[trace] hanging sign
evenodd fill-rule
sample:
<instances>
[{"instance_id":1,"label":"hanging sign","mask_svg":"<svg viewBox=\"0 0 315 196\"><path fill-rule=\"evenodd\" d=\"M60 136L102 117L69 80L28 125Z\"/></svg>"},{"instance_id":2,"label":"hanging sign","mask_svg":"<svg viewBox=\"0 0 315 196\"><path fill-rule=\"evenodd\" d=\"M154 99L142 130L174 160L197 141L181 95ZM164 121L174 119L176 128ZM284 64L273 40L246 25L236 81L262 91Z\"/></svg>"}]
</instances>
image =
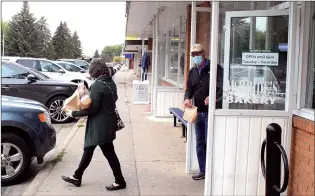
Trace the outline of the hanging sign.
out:
<instances>
[{"instance_id":1,"label":"hanging sign","mask_svg":"<svg viewBox=\"0 0 315 196\"><path fill-rule=\"evenodd\" d=\"M133 83L133 104L149 104L149 82L148 80L144 81L134 80Z\"/></svg>"},{"instance_id":2,"label":"hanging sign","mask_svg":"<svg viewBox=\"0 0 315 196\"><path fill-rule=\"evenodd\" d=\"M279 55L278 53L264 52L243 52L242 55L242 65L255 66L278 66L279 62Z\"/></svg>"}]
</instances>

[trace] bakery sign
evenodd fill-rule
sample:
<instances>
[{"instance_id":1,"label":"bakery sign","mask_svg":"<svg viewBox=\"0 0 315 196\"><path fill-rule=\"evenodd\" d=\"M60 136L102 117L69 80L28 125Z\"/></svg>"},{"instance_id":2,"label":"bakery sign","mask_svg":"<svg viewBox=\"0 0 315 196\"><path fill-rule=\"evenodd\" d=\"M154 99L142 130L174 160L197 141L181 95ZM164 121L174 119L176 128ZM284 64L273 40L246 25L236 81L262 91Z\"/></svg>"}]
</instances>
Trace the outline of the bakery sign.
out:
<instances>
[{"instance_id":1,"label":"bakery sign","mask_svg":"<svg viewBox=\"0 0 315 196\"><path fill-rule=\"evenodd\" d=\"M276 103L284 103L285 97L285 93L280 92L280 90L277 83L273 81L259 81L259 80L254 82L246 80L240 80L236 81L232 80L228 82L230 83L229 84L224 90L224 101L230 103L256 104L264 104L268 105L270 104L272 105Z\"/></svg>"},{"instance_id":2,"label":"bakery sign","mask_svg":"<svg viewBox=\"0 0 315 196\"><path fill-rule=\"evenodd\" d=\"M242 55L242 65L253 66L278 66L279 62L279 55L278 53L266 52L243 52Z\"/></svg>"}]
</instances>

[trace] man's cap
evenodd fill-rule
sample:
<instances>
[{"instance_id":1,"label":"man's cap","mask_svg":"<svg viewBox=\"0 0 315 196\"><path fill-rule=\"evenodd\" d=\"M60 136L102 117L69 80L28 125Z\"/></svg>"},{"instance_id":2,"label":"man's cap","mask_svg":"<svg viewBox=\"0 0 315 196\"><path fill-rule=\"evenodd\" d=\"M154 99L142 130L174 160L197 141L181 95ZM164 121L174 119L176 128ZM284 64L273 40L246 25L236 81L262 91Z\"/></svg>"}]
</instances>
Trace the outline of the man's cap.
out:
<instances>
[{"instance_id":1,"label":"man's cap","mask_svg":"<svg viewBox=\"0 0 315 196\"><path fill-rule=\"evenodd\" d=\"M196 43L198 44L194 44L191 49L191 53L196 52L200 52L204 51L204 47L200 44Z\"/></svg>"}]
</instances>

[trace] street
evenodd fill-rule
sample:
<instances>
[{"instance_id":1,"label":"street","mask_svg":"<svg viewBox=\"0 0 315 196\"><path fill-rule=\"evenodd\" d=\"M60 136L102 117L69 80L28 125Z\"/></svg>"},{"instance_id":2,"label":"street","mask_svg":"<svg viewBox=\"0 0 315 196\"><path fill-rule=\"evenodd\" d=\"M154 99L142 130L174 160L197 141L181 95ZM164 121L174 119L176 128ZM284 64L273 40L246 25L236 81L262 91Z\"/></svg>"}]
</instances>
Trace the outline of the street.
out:
<instances>
[{"instance_id":1,"label":"street","mask_svg":"<svg viewBox=\"0 0 315 196\"><path fill-rule=\"evenodd\" d=\"M54 152L52 151L45 156L44 163L40 165L36 163L36 159L33 160L32 163L29 175L27 179L23 179L23 181L19 184L14 185L10 186L2 186L1 189L1 195L6 196L17 196L22 195L32 181L35 177L36 175L45 164L48 156ZM70 123L64 124L53 124L53 127L56 129L58 141L57 139L57 145L63 140L59 140L59 138L65 138L65 137L71 129L76 123L76 121L75 120Z\"/></svg>"}]
</instances>

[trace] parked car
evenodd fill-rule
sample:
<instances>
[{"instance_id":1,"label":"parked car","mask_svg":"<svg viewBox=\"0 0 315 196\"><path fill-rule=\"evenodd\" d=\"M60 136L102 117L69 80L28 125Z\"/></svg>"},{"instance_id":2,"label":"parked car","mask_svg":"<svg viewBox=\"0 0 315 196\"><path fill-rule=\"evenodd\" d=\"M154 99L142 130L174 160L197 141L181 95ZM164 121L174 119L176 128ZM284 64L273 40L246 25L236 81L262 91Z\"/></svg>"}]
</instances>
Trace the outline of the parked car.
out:
<instances>
[{"instance_id":1,"label":"parked car","mask_svg":"<svg viewBox=\"0 0 315 196\"><path fill-rule=\"evenodd\" d=\"M86 72L86 70L72 63L63 61L54 61L55 64L56 62L56 64L61 66L68 71L73 72L87 73Z\"/></svg>"},{"instance_id":2,"label":"parked car","mask_svg":"<svg viewBox=\"0 0 315 196\"><path fill-rule=\"evenodd\" d=\"M84 60L76 59L57 59L57 61L61 61L68 62L72 63L86 70L89 68L89 63Z\"/></svg>"},{"instance_id":3,"label":"parked car","mask_svg":"<svg viewBox=\"0 0 315 196\"><path fill-rule=\"evenodd\" d=\"M5 185L13 184L19 181L22 177L26 175L28 171L33 157L37 157L37 163L42 165L44 156L56 146L56 131L51 125L51 120L46 107L42 104L31 100L1 95L1 99L2 103L1 108L2 113L1 118L1 183Z\"/></svg>"},{"instance_id":4,"label":"parked car","mask_svg":"<svg viewBox=\"0 0 315 196\"><path fill-rule=\"evenodd\" d=\"M60 80L77 83L83 81L86 87L89 88L94 81L90 80L89 78L82 74L81 73L71 72L63 68L62 66L58 65L52 61L45 59L34 58L28 57L2 57L2 60L6 60L12 62L18 63L28 68L31 68L39 71L43 73L49 77L54 79L56 80Z\"/></svg>"},{"instance_id":5,"label":"parked car","mask_svg":"<svg viewBox=\"0 0 315 196\"><path fill-rule=\"evenodd\" d=\"M74 93L77 88L77 84L69 82L54 80L39 72L34 70L29 69L19 64L5 61L2 61L2 83L1 89L2 95L6 95L11 96L25 98L37 101L45 105L48 109L53 122L60 123L64 123L70 120L70 116L67 116L65 112L61 110L64 100L69 97Z\"/></svg>"}]
</instances>

